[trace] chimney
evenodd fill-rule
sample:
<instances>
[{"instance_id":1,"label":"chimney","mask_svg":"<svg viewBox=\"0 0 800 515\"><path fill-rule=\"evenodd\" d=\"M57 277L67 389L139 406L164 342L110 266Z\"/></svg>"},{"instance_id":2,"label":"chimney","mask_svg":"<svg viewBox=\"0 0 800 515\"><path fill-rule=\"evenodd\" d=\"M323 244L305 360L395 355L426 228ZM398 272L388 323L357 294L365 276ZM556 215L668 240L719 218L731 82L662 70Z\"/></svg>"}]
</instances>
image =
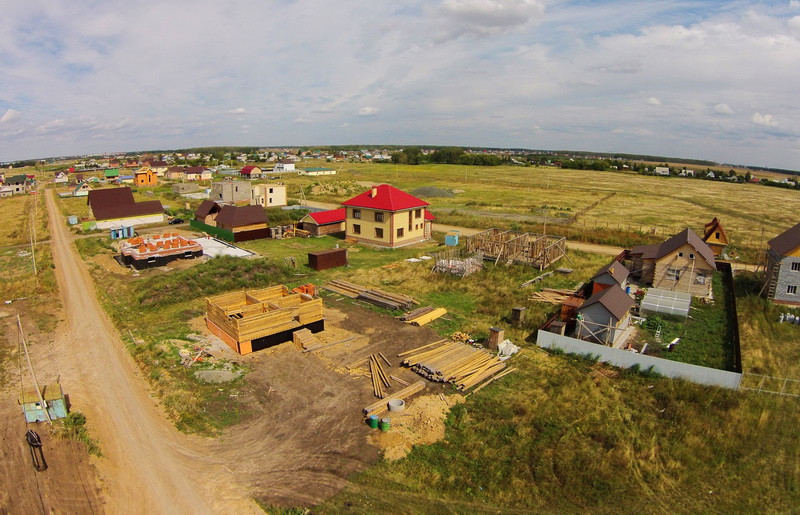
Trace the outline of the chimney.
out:
<instances>
[{"instance_id":1,"label":"chimney","mask_svg":"<svg viewBox=\"0 0 800 515\"><path fill-rule=\"evenodd\" d=\"M373 186L371 192L371 198L375 198L377 196L378 192L378 188L377 186Z\"/></svg>"}]
</instances>

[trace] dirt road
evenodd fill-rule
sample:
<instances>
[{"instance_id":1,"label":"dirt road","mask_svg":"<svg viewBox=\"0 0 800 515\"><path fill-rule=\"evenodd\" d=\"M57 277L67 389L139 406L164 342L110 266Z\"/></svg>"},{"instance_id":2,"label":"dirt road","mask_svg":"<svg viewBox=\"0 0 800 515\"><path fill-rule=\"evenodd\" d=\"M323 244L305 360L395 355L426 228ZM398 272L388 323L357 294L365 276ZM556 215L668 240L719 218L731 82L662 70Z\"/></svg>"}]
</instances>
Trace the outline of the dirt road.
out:
<instances>
[{"instance_id":1,"label":"dirt road","mask_svg":"<svg viewBox=\"0 0 800 515\"><path fill-rule=\"evenodd\" d=\"M72 247L67 229L61 223L51 192L47 192L47 204L50 214L55 268L66 316L66 332L51 347L53 365L59 369L64 387L70 394L73 407L87 414L90 434L98 438L104 457L97 461L107 512L161 513L256 512L257 508L246 493L238 490L234 477L225 469L223 460L204 455L204 440L177 432L148 393L148 388L108 318L98 303L88 271Z\"/></svg>"}]
</instances>

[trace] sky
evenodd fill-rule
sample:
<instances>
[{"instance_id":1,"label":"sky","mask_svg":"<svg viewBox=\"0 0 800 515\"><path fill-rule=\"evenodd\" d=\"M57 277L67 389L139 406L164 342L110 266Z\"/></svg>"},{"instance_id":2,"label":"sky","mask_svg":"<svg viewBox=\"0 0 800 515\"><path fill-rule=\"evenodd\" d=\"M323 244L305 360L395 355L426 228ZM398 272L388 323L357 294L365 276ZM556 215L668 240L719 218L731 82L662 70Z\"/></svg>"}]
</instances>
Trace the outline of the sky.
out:
<instances>
[{"instance_id":1,"label":"sky","mask_svg":"<svg viewBox=\"0 0 800 515\"><path fill-rule=\"evenodd\" d=\"M705 159L719 162L800 170L800 0L774 2L578 0L376 0L368 1L130 0L120 1L0 0L0 161L67 155L205 146L442 145L634 153Z\"/></svg>"}]
</instances>

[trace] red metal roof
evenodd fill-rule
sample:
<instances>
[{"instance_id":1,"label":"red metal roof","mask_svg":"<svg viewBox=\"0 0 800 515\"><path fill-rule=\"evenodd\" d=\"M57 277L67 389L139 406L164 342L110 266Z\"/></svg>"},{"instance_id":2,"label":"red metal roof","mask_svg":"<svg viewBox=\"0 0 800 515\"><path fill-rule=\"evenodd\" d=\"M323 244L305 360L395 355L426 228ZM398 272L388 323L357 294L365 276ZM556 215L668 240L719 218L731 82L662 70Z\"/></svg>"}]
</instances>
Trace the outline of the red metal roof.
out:
<instances>
[{"instance_id":1,"label":"red metal roof","mask_svg":"<svg viewBox=\"0 0 800 515\"><path fill-rule=\"evenodd\" d=\"M389 211L396 211L424 207L430 204L392 186L385 184L374 187L359 195L342 203L342 205L346 206ZM373 190L377 193L373 197Z\"/></svg>"},{"instance_id":2,"label":"red metal roof","mask_svg":"<svg viewBox=\"0 0 800 515\"><path fill-rule=\"evenodd\" d=\"M431 221L435 220L435 216L429 211L426 208L425 215L425 220L427 221Z\"/></svg>"},{"instance_id":3,"label":"red metal roof","mask_svg":"<svg viewBox=\"0 0 800 515\"><path fill-rule=\"evenodd\" d=\"M260 168L257 167L252 165L248 165L243 167L240 172L243 175L250 175L254 170L258 170L260 173Z\"/></svg>"},{"instance_id":4,"label":"red metal roof","mask_svg":"<svg viewBox=\"0 0 800 515\"><path fill-rule=\"evenodd\" d=\"M344 222L346 217L346 209L344 208L337 209L326 211L311 213L309 215L317 225L321 225Z\"/></svg>"}]
</instances>

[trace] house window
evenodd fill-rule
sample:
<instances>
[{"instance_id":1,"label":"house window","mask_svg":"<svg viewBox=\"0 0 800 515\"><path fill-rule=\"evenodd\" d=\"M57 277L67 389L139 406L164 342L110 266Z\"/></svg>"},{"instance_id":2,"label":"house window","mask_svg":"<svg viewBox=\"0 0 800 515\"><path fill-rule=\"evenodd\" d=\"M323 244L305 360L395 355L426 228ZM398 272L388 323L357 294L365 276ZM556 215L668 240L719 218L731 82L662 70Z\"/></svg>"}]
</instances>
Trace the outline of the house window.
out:
<instances>
[{"instance_id":1,"label":"house window","mask_svg":"<svg viewBox=\"0 0 800 515\"><path fill-rule=\"evenodd\" d=\"M697 272L696 276L695 277L695 283L698 284L706 284L706 274L703 272Z\"/></svg>"},{"instance_id":2,"label":"house window","mask_svg":"<svg viewBox=\"0 0 800 515\"><path fill-rule=\"evenodd\" d=\"M353 228L353 233L356 234L361 234L361 227L359 224L355 224L351 227Z\"/></svg>"},{"instance_id":3,"label":"house window","mask_svg":"<svg viewBox=\"0 0 800 515\"><path fill-rule=\"evenodd\" d=\"M383 222L384 220L384 213L380 212L375 212L374 216L376 222Z\"/></svg>"},{"instance_id":4,"label":"house window","mask_svg":"<svg viewBox=\"0 0 800 515\"><path fill-rule=\"evenodd\" d=\"M679 252L678 255L679 258L683 258L684 254L683 252Z\"/></svg>"},{"instance_id":5,"label":"house window","mask_svg":"<svg viewBox=\"0 0 800 515\"><path fill-rule=\"evenodd\" d=\"M795 285L790 285L788 286L787 287L787 294L796 295L797 293L797 286Z\"/></svg>"},{"instance_id":6,"label":"house window","mask_svg":"<svg viewBox=\"0 0 800 515\"><path fill-rule=\"evenodd\" d=\"M359 209L353 209L352 213L352 217L355 219L361 219L361 210Z\"/></svg>"},{"instance_id":7,"label":"house window","mask_svg":"<svg viewBox=\"0 0 800 515\"><path fill-rule=\"evenodd\" d=\"M272 194L273 192L273 188L269 188L269 193Z\"/></svg>"},{"instance_id":8,"label":"house window","mask_svg":"<svg viewBox=\"0 0 800 515\"><path fill-rule=\"evenodd\" d=\"M720 239L720 232L716 232L715 235L716 239Z\"/></svg>"},{"instance_id":9,"label":"house window","mask_svg":"<svg viewBox=\"0 0 800 515\"><path fill-rule=\"evenodd\" d=\"M680 269L668 268L666 272L666 278L667 280L678 281L680 278Z\"/></svg>"},{"instance_id":10,"label":"house window","mask_svg":"<svg viewBox=\"0 0 800 515\"><path fill-rule=\"evenodd\" d=\"M375 237L379 239L382 239L383 237L383 232L384 234L383 228L375 228Z\"/></svg>"},{"instance_id":11,"label":"house window","mask_svg":"<svg viewBox=\"0 0 800 515\"><path fill-rule=\"evenodd\" d=\"M800 262L792 262L791 265L791 270L794 271L800 271Z\"/></svg>"},{"instance_id":12,"label":"house window","mask_svg":"<svg viewBox=\"0 0 800 515\"><path fill-rule=\"evenodd\" d=\"M415 212L415 218L421 218L422 214L422 209L417 209Z\"/></svg>"},{"instance_id":13,"label":"house window","mask_svg":"<svg viewBox=\"0 0 800 515\"><path fill-rule=\"evenodd\" d=\"M695 255L692 253L689 254L689 259L695 259Z\"/></svg>"},{"instance_id":14,"label":"house window","mask_svg":"<svg viewBox=\"0 0 800 515\"><path fill-rule=\"evenodd\" d=\"M397 231L397 236L398 238L402 238L404 235L404 229L402 228L398 228Z\"/></svg>"}]
</instances>

